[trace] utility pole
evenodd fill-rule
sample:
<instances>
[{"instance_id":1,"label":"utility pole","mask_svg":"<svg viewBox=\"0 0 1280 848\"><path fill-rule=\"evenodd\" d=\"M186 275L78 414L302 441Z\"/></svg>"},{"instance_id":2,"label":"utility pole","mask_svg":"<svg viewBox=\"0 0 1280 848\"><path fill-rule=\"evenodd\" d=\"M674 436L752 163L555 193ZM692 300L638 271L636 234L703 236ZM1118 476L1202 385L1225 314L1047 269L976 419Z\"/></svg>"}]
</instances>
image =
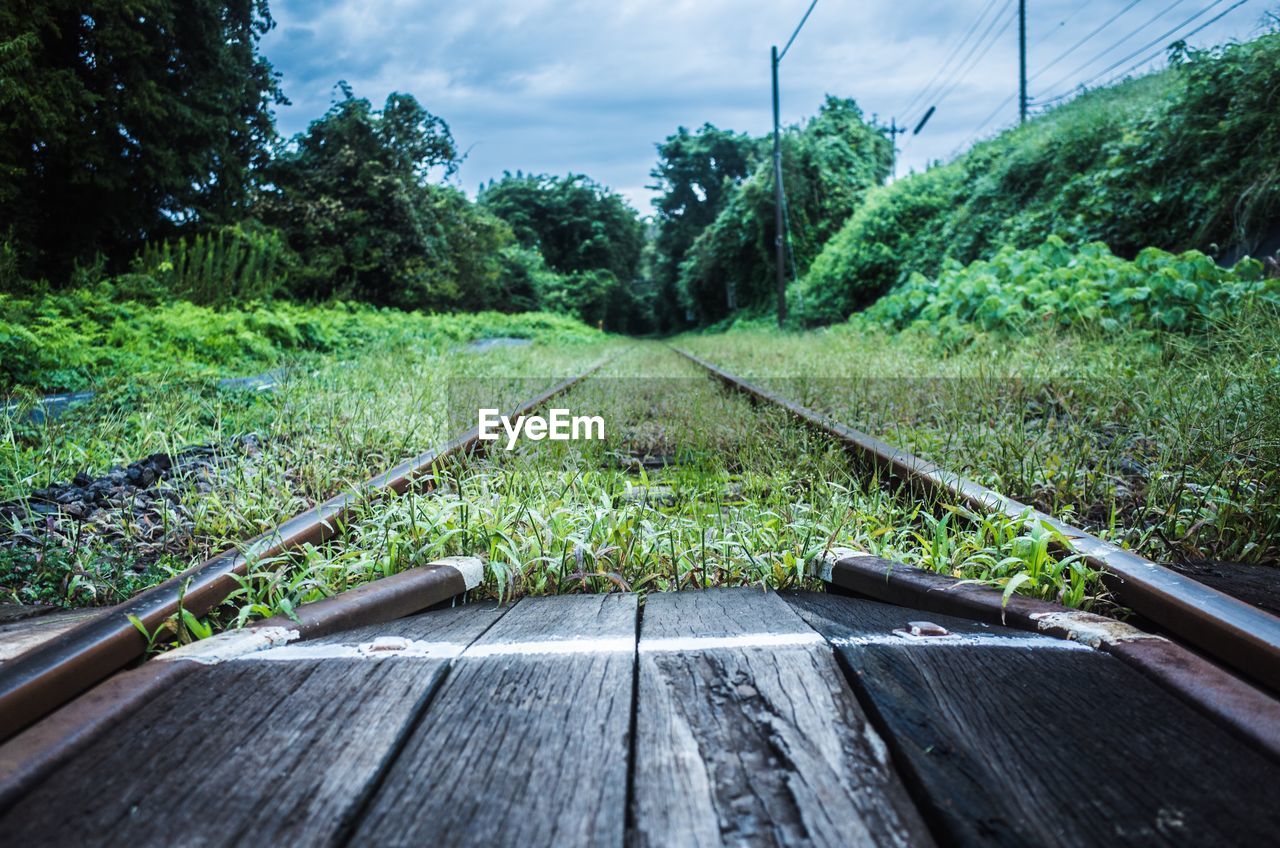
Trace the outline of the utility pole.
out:
<instances>
[{"instance_id":1,"label":"utility pole","mask_svg":"<svg viewBox=\"0 0 1280 848\"><path fill-rule=\"evenodd\" d=\"M1020 124L1025 124L1028 114L1027 67L1026 32L1026 0L1019 0L1019 106Z\"/></svg>"},{"instance_id":2,"label":"utility pole","mask_svg":"<svg viewBox=\"0 0 1280 848\"><path fill-rule=\"evenodd\" d=\"M780 115L779 66L819 1L813 0L780 53L775 44L771 49L772 101L773 111L773 146L775 201L775 257L777 296L777 320L780 327L785 323L787 313L786 300L786 242L785 197L783 184L782 157L780 138Z\"/></svg>"},{"instance_id":3,"label":"utility pole","mask_svg":"<svg viewBox=\"0 0 1280 848\"><path fill-rule=\"evenodd\" d=\"M896 124L896 117L891 117L891 126L889 129L889 139L891 143L891 179L896 179L896 157L898 152L896 139L899 134L904 134L908 131L906 127L899 128Z\"/></svg>"},{"instance_id":4,"label":"utility pole","mask_svg":"<svg viewBox=\"0 0 1280 848\"><path fill-rule=\"evenodd\" d=\"M777 299L777 321L780 328L786 320L786 294L784 196L782 180L782 158L780 142L780 104L778 71L779 65L778 49L775 44L771 49L773 128L773 155L775 194L775 256Z\"/></svg>"}]
</instances>

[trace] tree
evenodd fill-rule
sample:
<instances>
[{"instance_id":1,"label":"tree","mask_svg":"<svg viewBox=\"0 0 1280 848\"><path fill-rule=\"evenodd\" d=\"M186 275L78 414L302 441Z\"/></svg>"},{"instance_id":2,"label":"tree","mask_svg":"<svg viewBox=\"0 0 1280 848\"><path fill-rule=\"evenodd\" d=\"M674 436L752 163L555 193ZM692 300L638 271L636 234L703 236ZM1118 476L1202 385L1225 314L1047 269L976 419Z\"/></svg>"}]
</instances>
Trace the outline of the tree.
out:
<instances>
[{"instance_id":1,"label":"tree","mask_svg":"<svg viewBox=\"0 0 1280 848\"><path fill-rule=\"evenodd\" d=\"M660 193L653 203L657 211L652 273L657 291L656 319L661 331L671 331L684 322L677 295L679 268L697 237L716 219L734 190L751 172L761 157L761 145L745 134L719 129L708 123L693 134L682 126L657 147L659 162L649 175L656 181L649 188Z\"/></svg>"},{"instance_id":2,"label":"tree","mask_svg":"<svg viewBox=\"0 0 1280 848\"><path fill-rule=\"evenodd\" d=\"M828 97L817 115L803 127L790 127L783 138L783 183L786 190L790 254L797 276L802 276L821 248L855 210L869 189L884 182L889 173L891 149L882 129L867 124L853 100ZM765 308L774 294L774 208L772 162L761 161L749 179L735 187L713 223L696 238L680 267L679 286L682 303L704 324L720 320L740 308Z\"/></svg>"},{"instance_id":3,"label":"tree","mask_svg":"<svg viewBox=\"0 0 1280 848\"><path fill-rule=\"evenodd\" d=\"M326 114L293 139L269 168L270 186L261 196L260 210L266 222L278 226L302 259L302 269L292 277L295 294L310 298L349 297L389 306L430 309L485 308L493 305L502 270L499 253L512 239L509 227L469 202L459 190L431 182L434 175L449 176L457 167L458 153L448 125L406 94L392 93L380 112L341 82L340 97Z\"/></svg>"},{"instance_id":4,"label":"tree","mask_svg":"<svg viewBox=\"0 0 1280 848\"><path fill-rule=\"evenodd\" d=\"M129 0L7 0L0 11L0 234L21 250L23 272L62 280L72 263L104 254L119 268L145 238L165 235L185 223L229 224L241 217L258 169L267 161L274 137L272 105L286 102L270 64L257 53L259 38L273 26L266 0Z\"/></svg>"},{"instance_id":5,"label":"tree","mask_svg":"<svg viewBox=\"0 0 1280 848\"><path fill-rule=\"evenodd\" d=\"M520 245L539 250L550 268L562 274L606 269L620 280L628 282L636 278L644 239L643 227L636 213L622 197L584 176L512 175L508 172L498 181L492 181L480 191L478 200L483 206L508 223Z\"/></svg>"}]
</instances>

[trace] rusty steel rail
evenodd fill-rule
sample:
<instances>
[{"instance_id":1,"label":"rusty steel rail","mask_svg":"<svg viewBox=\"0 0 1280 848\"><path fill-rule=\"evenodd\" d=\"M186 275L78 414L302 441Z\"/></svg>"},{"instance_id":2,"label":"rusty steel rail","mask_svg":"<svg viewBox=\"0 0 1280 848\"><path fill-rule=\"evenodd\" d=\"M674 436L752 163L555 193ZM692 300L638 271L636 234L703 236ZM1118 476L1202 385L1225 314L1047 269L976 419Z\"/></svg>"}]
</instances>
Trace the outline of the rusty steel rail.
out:
<instances>
[{"instance_id":1,"label":"rusty steel rail","mask_svg":"<svg viewBox=\"0 0 1280 848\"><path fill-rule=\"evenodd\" d=\"M780 407L808 426L836 439L880 472L935 495L955 499L977 513L1001 513L1013 519L1048 526L1062 536L1067 551L1081 555L1093 567L1101 571L1106 585L1121 601L1162 628L1250 678L1280 693L1280 618L1198 582L966 478L748 382L691 353L676 349L682 356L700 366L730 388L769 405Z\"/></svg>"},{"instance_id":2,"label":"rusty steel rail","mask_svg":"<svg viewBox=\"0 0 1280 848\"><path fill-rule=\"evenodd\" d=\"M0 666L0 742L8 738L144 654L147 642L128 616L134 616L151 632L183 608L198 616L207 614L239 586L236 577L245 574L250 563L308 544L318 544L335 536L341 524L352 515L356 506L375 498L430 485L434 465L447 458L468 453L480 445L478 429L472 429L431 450L403 463L282 523L276 528L193 567ZM515 408L509 417L523 416L582 381L606 364L602 359L580 374L560 382Z\"/></svg>"}]
</instances>

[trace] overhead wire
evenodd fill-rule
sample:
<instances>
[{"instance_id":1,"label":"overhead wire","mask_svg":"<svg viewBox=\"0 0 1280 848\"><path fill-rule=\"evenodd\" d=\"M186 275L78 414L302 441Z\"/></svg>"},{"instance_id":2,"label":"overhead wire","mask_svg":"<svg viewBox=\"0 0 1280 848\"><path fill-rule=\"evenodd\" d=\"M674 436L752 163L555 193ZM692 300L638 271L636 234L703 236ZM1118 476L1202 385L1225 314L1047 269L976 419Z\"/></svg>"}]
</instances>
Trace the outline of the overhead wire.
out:
<instances>
[{"instance_id":1,"label":"overhead wire","mask_svg":"<svg viewBox=\"0 0 1280 848\"><path fill-rule=\"evenodd\" d=\"M1046 71L1068 57L1086 43L1139 4L1143 0L1132 0L1097 27L1081 38L1030 76L1028 82L1032 81L1042 75Z\"/></svg>"},{"instance_id":2,"label":"overhead wire","mask_svg":"<svg viewBox=\"0 0 1280 848\"><path fill-rule=\"evenodd\" d=\"M1015 8L1011 14L1006 16L1004 26L999 29L980 52L973 56L972 60L958 72L951 84L934 99L933 105L939 105L958 88L968 75L994 46L1017 18L1017 12ZM992 21L992 26L999 21L999 17ZM993 27L988 27L989 33ZM1011 1L1010 6L1015 5Z\"/></svg>"},{"instance_id":3,"label":"overhead wire","mask_svg":"<svg viewBox=\"0 0 1280 848\"><path fill-rule=\"evenodd\" d=\"M923 100L927 101L926 95L930 92L941 77L949 70L952 63L985 19L987 15L997 4L998 0L990 0L962 37L955 45L928 83L921 89L915 95L900 112L905 117L909 117L915 106Z\"/></svg>"},{"instance_id":4,"label":"overhead wire","mask_svg":"<svg viewBox=\"0 0 1280 848\"><path fill-rule=\"evenodd\" d=\"M816 6L818 0L813 0L794 31L779 54L777 61L780 63L793 43Z\"/></svg>"},{"instance_id":5,"label":"overhead wire","mask_svg":"<svg viewBox=\"0 0 1280 848\"><path fill-rule=\"evenodd\" d=\"M1036 47L1044 43L1049 40L1058 33L1058 29L1063 27L1079 13L1088 7L1095 0L1085 0L1085 2L1081 3L1073 8L1062 20L1058 22L1057 27L1051 29L1030 45L1030 49Z\"/></svg>"},{"instance_id":6,"label":"overhead wire","mask_svg":"<svg viewBox=\"0 0 1280 848\"><path fill-rule=\"evenodd\" d=\"M1082 86L1087 86L1130 59L1148 49L1184 27L1226 0L1217 0L1171 29L1118 60L1068 91L1054 97L1037 98L1035 102L1040 107L1065 99ZM1048 88L1052 89L1062 82L1086 68L1108 54L1181 4L1185 0L1175 0L1155 15L1104 50L1099 52L1094 58ZM999 114L1009 104L1017 97L1015 93L1004 99L978 126L959 147L964 148L979 135ZM1184 38L1195 34L1249 0L1239 0L1236 4L1188 34ZM1109 19L1107 23L1113 23L1122 14L1135 6L1136 2L1128 5ZM1150 56L1134 64L1134 68L1141 66L1155 56ZM1053 61L1030 79L1040 75L1055 62ZM1071 53L1076 45L1059 56L1063 58ZM1100 32L1103 27L1093 29L1092 34ZM1120 74L1128 73L1132 68ZM1162 51L1162 46L1155 55Z\"/></svg>"},{"instance_id":7,"label":"overhead wire","mask_svg":"<svg viewBox=\"0 0 1280 848\"><path fill-rule=\"evenodd\" d=\"M1213 0L1215 1L1154 39L1075 85L1069 90L1058 95L1045 98L1039 102L1044 105L1069 98L1073 92L1093 84L1117 68L1140 54L1147 53L1154 45L1160 45L1156 50L1138 61L1118 75L1122 76L1158 57L1168 46L1166 40L1226 0ZM1180 36L1178 40L1184 40L1195 35L1236 9L1246 4L1250 0L1238 0L1234 4L1194 29ZM1065 78L1049 87L1050 90L1066 80Z\"/></svg>"}]
</instances>

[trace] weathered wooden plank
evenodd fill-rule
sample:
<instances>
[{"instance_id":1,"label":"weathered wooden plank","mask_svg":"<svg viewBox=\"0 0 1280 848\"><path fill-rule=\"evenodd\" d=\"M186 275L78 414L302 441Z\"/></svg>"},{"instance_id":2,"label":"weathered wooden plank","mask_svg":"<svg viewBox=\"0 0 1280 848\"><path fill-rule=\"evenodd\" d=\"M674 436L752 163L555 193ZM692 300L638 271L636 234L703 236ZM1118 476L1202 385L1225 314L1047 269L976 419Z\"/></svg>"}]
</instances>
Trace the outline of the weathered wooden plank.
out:
<instances>
[{"instance_id":1,"label":"weathered wooden plank","mask_svg":"<svg viewBox=\"0 0 1280 848\"><path fill-rule=\"evenodd\" d=\"M805 620L834 643L860 697L879 726L940 841L964 845L1232 845L1269 843L1280 828L1274 799L1280 768L1116 658L1063 640L867 601L810 593L785 595ZM908 640L892 632L922 617L963 637Z\"/></svg>"},{"instance_id":2,"label":"weathered wooden plank","mask_svg":"<svg viewBox=\"0 0 1280 848\"><path fill-rule=\"evenodd\" d=\"M458 661L360 821L351 841L355 845L621 845L624 834L637 601L634 595L593 595L523 599Z\"/></svg>"},{"instance_id":3,"label":"weathered wooden plank","mask_svg":"<svg viewBox=\"0 0 1280 848\"><path fill-rule=\"evenodd\" d=\"M637 845L929 845L932 839L888 759L887 751L846 684L829 647L776 594L747 589L649 595L641 621L631 833Z\"/></svg>"},{"instance_id":4,"label":"weathered wooden plank","mask_svg":"<svg viewBox=\"0 0 1280 848\"><path fill-rule=\"evenodd\" d=\"M101 738L19 801L0 820L0 832L15 845L314 845L330 843L344 828L446 671L448 650L436 658L266 658L265 654L227 661L184 676L177 685ZM330 650L389 634L460 647L474 640L502 614L494 605L474 605L432 613L307 644L308 650Z\"/></svg>"}]
</instances>

